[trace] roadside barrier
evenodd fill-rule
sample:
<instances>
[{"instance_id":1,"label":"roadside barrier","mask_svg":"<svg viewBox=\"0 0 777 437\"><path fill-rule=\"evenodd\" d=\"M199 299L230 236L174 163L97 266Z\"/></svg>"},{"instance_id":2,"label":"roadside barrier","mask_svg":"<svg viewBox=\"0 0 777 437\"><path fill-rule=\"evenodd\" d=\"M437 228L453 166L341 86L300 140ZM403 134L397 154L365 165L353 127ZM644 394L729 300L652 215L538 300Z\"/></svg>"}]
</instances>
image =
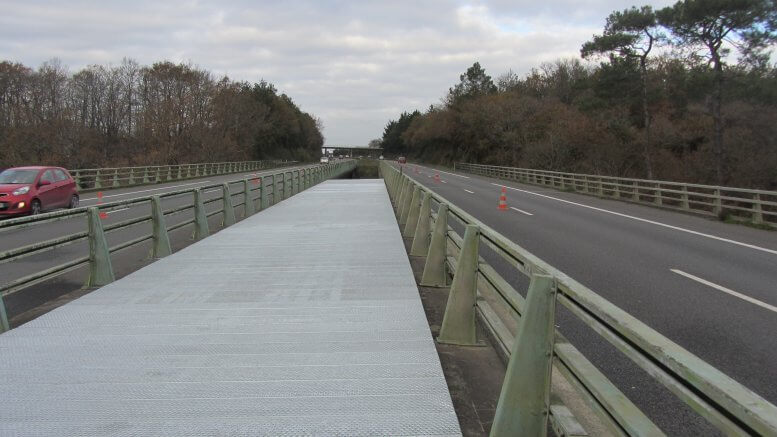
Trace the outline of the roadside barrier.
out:
<instances>
[{"instance_id":1,"label":"roadside barrier","mask_svg":"<svg viewBox=\"0 0 777 437\"><path fill-rule=\"evenodd\" d=\"M294 164L296 161L268 160L254 161L184 164L158 166L145 166L106 168L82 169L67 170L73 177L81 192L98 190L105 188L116 188L165 182L211 176L262 170Z\"/></svg>"},{"instance_id":2,"label":"roadside barrier","mask_svg":"<svg viewBox=\"0 0 777 437\"><path fill-rule=\"evenodd\" d=\"M454 163L454 169L473 174L537 185L549 186L557 189L671 209L709 216L717 216L723 218L730 216L756 224L777 227L777 191L759 190L664 181L613 177L518 168L464 163Z\"/></svg>"},{"instance_id":3,"label":"roadside barrier","mask_svg":"<svg viewBox=\"0 0 777 437\"><path fill-rule=\"evenodd\" d=\"M10 262L43 253L79 242L88 241L89 253L53 267L22 277L0 285L0 333L9 330L7 314L2 298L28 287L85 266L89 266L89 274L85 284L89 287L99 287L114 281L114 272L111 262L111 255L122 250L148 241L152 243L151 256L156 259L172 254L169 238L169 232L188 226L193 226L192 237L197 241L210 236L208 218L221 214L223 228L236 223L235 209L242 206L247 217L317 184L326 180L342 176L354 170L357 164L353 161L343 161L337 163L312 166L284 171L260 178L258 184L250 184L248 179L235 180L221 184L213 184L156 195L83 207L0 221L0 234L39 226L64 220L87 219L86 230L0 252L0 264ZM101 216L113 210L148 204L152 207L150 214L103 226ZM106 234L136 225L150 222L153 232L109 247ZM162 207L161 200L191 196L191 202L165 211ZM166 225L167 218L192 210L192 218L173 225ZM204 200L203 191L215 189L221 192L220 196ZM207 213L205 205L222 202L219 209ZM239 203L232 202L236 196L241 196ZM239 191L230 187L240 187Z\"/></svg>"},{"instance_id":4,"label":"roadside barrier","mask_svg":"<svg viewBox=\"0 0 777 437\"><path fill-rule=\"evenodd\" d=\"M614 435L643 436L661 436L665 433L555 328L556 302L560 304L716 428L726 435L777 436L777 407L568 276L492 229L423 184L386 163L380 165L391 200L397 207L400 229L414 228L411 255L426 256L420 286L445 287L452 274L451 286L438 342L467 345L476 344L475 319L480 320L499 352L509 360L491 432L492 436L515 435L545 436L549 419L554 427L563 429L564 420L572 414L567 407L550 403L551 368L557 369ZM530 281L525 298L481 256L481 248L491 251ZM448 224L452 219L466 228L463 238ZM518 328L508 328L514 319L518 320ZM415 216L417 221L414 227L407 222Z\"/></svg>"}]
</instances>

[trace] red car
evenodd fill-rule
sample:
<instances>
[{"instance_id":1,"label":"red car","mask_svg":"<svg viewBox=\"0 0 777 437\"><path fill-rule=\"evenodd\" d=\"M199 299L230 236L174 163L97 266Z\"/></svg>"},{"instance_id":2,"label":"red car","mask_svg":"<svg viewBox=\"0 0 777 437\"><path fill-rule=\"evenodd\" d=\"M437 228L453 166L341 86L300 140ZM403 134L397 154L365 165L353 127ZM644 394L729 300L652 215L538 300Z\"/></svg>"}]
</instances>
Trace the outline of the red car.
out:
<instances>
[{"instance_id":1,"label":"red car","mask_svg":"<svg viewBox=\"0 0 777 437\"><path fill-rule=\"evenodd\" d=\"M6 169L0 172L0 216L4 216L28 214L38 214L44 211L62 207L77 208L79 201L79 197L75 181L65 169L57 167L30 166Z\"/></svg>"}]
</instances>

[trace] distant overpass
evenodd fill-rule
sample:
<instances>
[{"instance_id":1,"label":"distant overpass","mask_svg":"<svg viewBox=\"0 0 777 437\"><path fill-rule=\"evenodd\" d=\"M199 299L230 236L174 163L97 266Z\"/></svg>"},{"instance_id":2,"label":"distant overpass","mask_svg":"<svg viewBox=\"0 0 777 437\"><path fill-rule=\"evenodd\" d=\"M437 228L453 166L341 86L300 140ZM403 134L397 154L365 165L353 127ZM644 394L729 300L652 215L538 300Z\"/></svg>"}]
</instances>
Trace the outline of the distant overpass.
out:
<instances>
[{"instance_id":1,"label":"distant overpass","mask_svg":"<svg viewBox=\"0 0 777 437\"><path fill-rule=\"evenodd\" d=\"M326 155L330 155L336 151L347 151L348 156L354 156L355 151L360 155L371 157L375 158L383 154L383 147L348 146L350 145L327 145L322 147L323 151Z\"/></svg>"}]
</instances>

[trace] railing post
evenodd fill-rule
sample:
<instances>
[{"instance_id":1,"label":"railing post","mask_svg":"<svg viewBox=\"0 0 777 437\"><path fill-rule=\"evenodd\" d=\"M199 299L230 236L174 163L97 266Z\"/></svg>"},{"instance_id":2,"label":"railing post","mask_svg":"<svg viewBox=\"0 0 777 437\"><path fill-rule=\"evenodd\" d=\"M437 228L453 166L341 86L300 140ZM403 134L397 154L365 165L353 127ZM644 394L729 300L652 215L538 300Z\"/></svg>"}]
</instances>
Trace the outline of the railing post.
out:
<instances>
[{"instance_id":1,"label":"railing post","mask_svg":"<svg viewBox=\"0 0 777 437\"><path fill-rule=\"evenodd\" d=\"M152 206L152 224L153 246L152 255L154 259L158 259L170 255L172 252L168 234L163 210L162 210L160 197L156 195L151 198Z\"/></svg>"},{"instance_id":2,"label":"railing post","mask_svg":"<svg viewBox=\"0 0 777 437\"><path fill-rule=\"evenodd\" d=\"M753 212L752 219L753 223L758 224L763 224L763 216L761 200L760 193L755 193L753 201Z\"/></svg>"},{"instance_id":3,"label":"railing post","mask_svg":"<svg viewBox=\"0 0 777 437\"><path fill-rule=\"evenodd\" d=\"M88 237L89 241L89 253L90 257L89 266L90 273L86 283L86 287L98 287L109 284L115 280L108 246L103 229L99 213L98 208L94 207L90 207L87 211L89 233Z\"/></svg>"},{"instance_id":4,"label":"railing post","mask_svg":"<svg viewBox=\"0 0 777 437\"><path fill-rule=\"evenodd\" d=\"M413 194L416 187L415 182L409 181L407 191L403 201L402 208L402 212L399 221L401 228L406 225L412 203L411 204Z\"/></svg>"},{"instance_id":5,"label":"railing post","mask_svg":"<svg viewBox=\"0 0 777 437\"><path fill-rule=\"evenodd\" d=\"M405 226L404 228L403 237L413 237L418 223L419 214L420 210L420 201L422 193L420 187L416 186L413 192L411 199L410 206Z\"/></svg>"},{"instance_id":6,"label":"railing post","mask_svg":"<svg viewBox=\"0 0 777 437\"><path fill-rule=\"evenodd\" d=\"M6 308L4 304L2 295L0 292L0 334L10 330L10 327L7 316Z\"/></svg>"},{"instance_id":7,"label":"railing post","mask_svg":"<svg viewBox=\"0 0 777 437\"><path fill-rule=\"evenodd\" d=\"M405 199L408 195L410 181L407 177L403 177L402 183L400 192L398 200L396 204L396 208L398 223L400 220L398 219L402 216L404 204Z\"/></svg>"},{"instance_id":8,"label":"railing post","mask_svg":"<svg viewBox=\"0 0 777 437\"><path fill-rule=\"evenodd\" d=\"M222 187L223 201L223 214L222 227L227 227L232 225L236 223L235 215L230 192L229 187L227 183L223 183Z\"/></svg>"},{"instance_id":9,"label":"railing post","mask_svg":"<svg viewBox=\"0 0 777 437\"><path fill-rule=\"evenodd\" d=\"M410 252L410 256L426 256L429 250L430 236L430 225L431 203L431 193L427 192L424 195L422 202Z\"/></svg>"},{"instance_id":10,"label":"railing post","mask_svg":"<svg viewBox=\"0 0 777 437\"><path fill-rule=\"evenodd\" d=\"M195 164L195 177L199 177L200 175L200 164Z\"/></svg>"},{"instance_id":11,"label":"railing post","mask_svg":"<svg viewBox=\"0 0 777 437\"><path fill-rule=\"evenodd\" d=\"M690 210L690 204L689 199L688 188L686 184L683 184L681 188L682 190L681 201L681 205L682 209L686 210Z\"/></svg>"},{"instance_id":12,"label":"railing post","mask_svg":"<svg viewBox=\"0 0 777 437\"><path fill-rule=\"evenodd\" d=\"M716 216L721 214L722 212L722 206L721 191L719 188L714 190L714 200L713 198L714 206L714 211L713 211Z\"/></svg>"},{"instance_id":13,"label":"railing post","mask_svg":"<svg viewBox=\"0 0 777 437\"><path fill-rule=\"evenodd\" d=\"M633 181L632 186L632 195L633 201L638 202L640 201L639 186L639 182L637 181Z\"/></svg>"},{"instance_id":14,"label":"railing post","mask_svg":"<svg viewBox=\"0 0 777 437\"><path fill-rule=\"evenodd\" d=\"M76 171L75 171L73 175L72 175L75 181L76 185L78 189L82 189L83 188L81 184L81 177L80 172Z\"/></svg>"},{"instance_id":15,"label":"railing post","mask_svg":"<svg viewBox=\"0 0 777 437\"><path fill-rule=\"evenodd\" d=\"M262 188L262 197L261 201L262 205L261 209L265 209L270 207L270 194L267 188L269 187L265 185L265 178L273 177L271 176L260 177L260 184Z\"/></svg>"},{"instance_id":16,"label":"railing post","mask_svg":"<svg viewBox=\"0 0 777 437\"><path fill-rule=\"evenodd\" d=\"M554 340L555 299L556 287L551 276L534 274L531 279L526 301L526 307L521 317L514 342L491 429L490 436L546 436L550 407L549 403Z\"/></svg>"},{"instance_id":17,"label":"railing post","mask_svg":"<svg viewBox=\"0 0 777 437\"><path fill-rule=\"evenodd\" d=\"M443 319L437 340L441 343L461 345L473 345L477 344L475 320L475 311L477 288L478 258L478 251L480 231L477 225L467 225L452 284L450 290Z\"/></svg>"},{"instance_id":18,"label":"railing post","mask_svg":"<svg viewBox=\"0 0 777 437\"><path fill-rule=\"evenodd\" d=\"M193 238L198 241L209 236L209 226L202 196L202 192L199 188L195 188L194 193L194 205L195 225Z\"/></svg>"},{"instance_id":19,"label":"railing post","mask_svg":"<svg viewBox=\"0 0 777 437\"><path fill-rule=\"evenodd\" d=\"M176 179L179 180L180 180L183 178L182 171L182 167L179 163L177 166L176 164L177 170L177 175Z\"/></svg>"},{"instance_id":20,"label":"railing post","mask_svg":"<svg viewBox=\"0 0 777 437\"><path fill-rule=\"evenodd\" d=\"M94 188L98 189L103 187L102 186L100 179L101 175L100 173L100 170L98 169L95 174Z\"/></svg>"},{"instance_id":21,"label":"railing post","mask_svg":"<svg viewBox=\"0 0 777 437\"><path fill-rule=\"evenodd\" d=\"M604 197L604 192L603 179L600 175L600 177L598 177L598 194L602 197Z\"/></svg>"},{"instance_id":22,"label":"railing post","mask_svg":"<svg viewBox=\"0 0 777 437\"><path fill-rule=\"evenodd\" d=\"M614 192L613 194L615 198L620 198L620 180L616 180L613 184L614 184Z\"/></svg>"},{"instance_id":23,"label":"railing post","mask_svg":"<svg viewBox=\"0 0 777 437\"><path fill-rule=\"evenodd\" d=\"M275 186L274 184L273 193L273 204L276 204L280 202L283 198L282 193L280 189L280 183L278 180L277 175L274 175L273 179ZM278 173L283 177L285 177L282 173Z\"/></svg>"},{"instance_id":24,"label":"railing post","mask_svg":"<svg viewBox=\"0 0 777 437\"><path fill-rule=\"evenodd\" d=\"M436 220L421 280L420 285L430 287L445 287L447 283L445 269L445 264L447 253L447 222L448 208L447 204L441 203L438 208Z\"/></svg>"},{"instance_id":25,"label":"railing post","mask_svg":"<svg viewBox=\"0 0 777 437\"><path fill-rule=\"evenodd\" d=\"M171 181L172 179L172 166L168 164L167 169L166 181Z\"/></svg>"},{"instance_id":26,"label":"railing post","mask_svg":"<svg viewBox=\"0 0 777 437\"><path fill-rule=\"evenodd\" d=\"M148 184L150 182L149 177L148 171L148 167L144 167L143 176L143 180L142 180L144 184Z\"/></svg>"},{"instance_id":27,"label":"railing post","mask_svg":"<svg viewBox=\"0 0 777 437\"><path fill-rule=\"evenodd\" d=\"M259 194L257 199L258 201L256 209L256 212L262 211L264 207L263 203L264 195L263 177L258 177L255 179Z\"/></svg>"},{"instance_id":28,"label":"railing post","mask_svg":"<svg viewBox=\"0 0 777 437\"><path fill-rule=\"evenodd\" d=\"M244 217L249 217L255 213L254 202L251 195L250 188L250 183L248 179L244 179L243 184L244 182Z\"/></svg>"},{"instance_id":29,"label":"railing post","mask_svg":"<svg viewBox=\"0 0 777 437\"><path fill-rule=\"evenodd\" d=\"M161 181L161 177L160 173L161 171L161 167L157 167L157 169L154 183L158 183Z\"/></svg>"},{"instance_id":30,"label":"railing post","mask_svg":"<svg viewBox=\"0 0 777 437\"><path fill-rule=\"evenodd\" d=\"M112 187L114 187L115 188L120 186L118 178L118 174L119 172L118 168L114 170L113 180L112 183Z\"/></svg>"},{"instance_id":31,"label":"railing post","mask_svg":"<svg viewBox=\"0 0 777 437\"><path fill-rule=\"evenodd\" d=\"M663 203L661 185L660 183L656 183L655 190L654 202L657 206L661 206Z\"/></svg>"}]
</instances>

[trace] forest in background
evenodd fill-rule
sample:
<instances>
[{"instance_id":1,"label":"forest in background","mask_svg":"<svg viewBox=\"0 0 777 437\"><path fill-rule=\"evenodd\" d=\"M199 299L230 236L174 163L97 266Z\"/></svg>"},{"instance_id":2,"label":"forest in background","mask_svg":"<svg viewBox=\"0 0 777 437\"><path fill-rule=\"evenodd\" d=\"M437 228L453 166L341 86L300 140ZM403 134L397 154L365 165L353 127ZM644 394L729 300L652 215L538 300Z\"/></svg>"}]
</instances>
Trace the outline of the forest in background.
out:
<instances>
[{"instance_id":1,"label":"forest in background","mask_svg":"<svg viewBox=\"0 0 777 437\"><path fill-rule=\"evenodd\" d=\"M448 165L464 162L614 176L644 178L770 189L777 189L777 67L770 63L769 54L777 37L777 3L773 0L685 0L655 12L649 5L614 12L607 18L604 30L581 47L581 58L600 60L598 66L575 59L564 59L542 65L521 77L510 71L493 80L476 61L440 101L425 111L404 112L386 125L381 142L386 154Z\"/></svg>"},{"instance_id":2,"label":"forest in background","mask_svg":"<svg viewBox=\"0 0 777 437\"><path fill-rule=\"evenodd\" d=\"M215 79L210 72L190 65L160 62L144 67L132 60L126 59L116 66L92 65L72 74L56 60L45 63L37 69L6 61L0 62L0 168L25 165L55 165L70 168L83 168L272 159L307 161L318 159L323 142L321 122L313 116L304 112L285 94L279 94L273 85L264 81L257 83L237 82L225 77Z\"/></svg>"}]
</instances>

